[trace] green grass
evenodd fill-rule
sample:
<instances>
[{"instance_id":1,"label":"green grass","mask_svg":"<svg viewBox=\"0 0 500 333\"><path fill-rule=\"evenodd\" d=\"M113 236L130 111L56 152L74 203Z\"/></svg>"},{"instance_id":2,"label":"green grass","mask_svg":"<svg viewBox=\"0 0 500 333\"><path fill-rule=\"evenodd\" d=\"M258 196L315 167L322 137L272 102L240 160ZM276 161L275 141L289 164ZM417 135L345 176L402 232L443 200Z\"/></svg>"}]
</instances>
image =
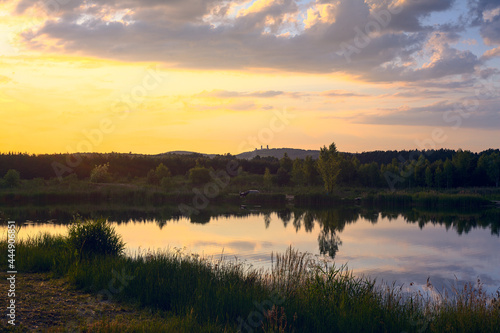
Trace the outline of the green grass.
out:
<instances>
[{"instance_id":1,"label":"green grass","mask_svg":"<svg viewBox=\"0 0 500 333\"><path fill-rule=\"evenodd\" d=\"M16 258L19 272L51 271L58 275L66 275L77 287L97 294L97 299L123 301L158 310L171 315L176 320L163 321L129 324L139 331L154 331L158 329L169 331L229 331L257 329L267 332L300 332L304 331L325 332L399 332L403 331L456 332L474 331L481 332L500 331L500 296L486 295L480 285L471 285L451 296L442 296L439 302L432 302L417 294L404 296L402 289L395 286L385 288L377 287L374 280L356 277L344 266L340 267L316 260L291 248L286 253L275 255L272 271L254 270L242 264L222 260L214 260L178 251L152 252L129 257L121 255L84 257L80 260L66 236L41 235L16 244ZM89 331L116 332L124 330L123 323L102 321L95 324ZM0 251L6 253L7 243L3 240L0 244ZM6 265L7 256L1 256L0 263Z\"/></svg>"}]
</instances>

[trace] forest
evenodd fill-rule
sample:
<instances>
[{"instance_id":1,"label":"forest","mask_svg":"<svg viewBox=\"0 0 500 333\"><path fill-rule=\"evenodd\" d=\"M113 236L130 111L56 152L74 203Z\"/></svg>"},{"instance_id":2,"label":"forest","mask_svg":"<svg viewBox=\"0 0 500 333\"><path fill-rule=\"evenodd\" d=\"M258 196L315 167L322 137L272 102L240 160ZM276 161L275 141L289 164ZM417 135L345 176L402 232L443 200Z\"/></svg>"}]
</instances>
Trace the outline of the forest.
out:
<instances>
[{"instance_id":1,"label":"forest","mask_svg":"<svg viewBox=\"0 0 500 333\"><path fill-rule=\"evenodd\" d=\"M155 185L168 184L171 177L184 177L196 184L208 182L214 171L234 168L234 173L229 175L250 179L249 183L261 182L265 185L274 186L298 186L303 187L324 185L327 192L331 191L333 186L401 189L416 188L426 188L447 189L461 187L498 187L500 176L500 150L490 149L478 153L460 149L456 151L447 149L431 150L376 151L359 153L340 153L333 142L329 147L322 147L318 160L309 156L304 159L290 159L286 153L280 158L257 156L251 159L239 159L231 154L219 155L210 158L200 154L172 154L150 155L115 153L45 154L38 155L23 153L0 153L0 186L4 188L15 187L23 180L33 180L41 184L50 180L89 180L96 183L132 183L142 179L148 184Z\"/></svg>"}]
</instances>

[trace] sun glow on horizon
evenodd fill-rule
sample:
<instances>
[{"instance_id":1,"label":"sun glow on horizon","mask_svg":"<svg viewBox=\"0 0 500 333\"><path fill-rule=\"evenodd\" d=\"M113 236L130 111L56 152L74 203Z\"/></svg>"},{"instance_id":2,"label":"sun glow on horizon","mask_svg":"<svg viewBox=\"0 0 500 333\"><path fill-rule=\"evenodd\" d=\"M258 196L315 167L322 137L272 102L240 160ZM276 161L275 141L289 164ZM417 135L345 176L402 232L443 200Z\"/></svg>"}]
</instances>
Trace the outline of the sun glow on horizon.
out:
<instances>
[{"instance_id":1,"label":"sun glow on horizon","mask_svg":"<svg viewBox=\"0 0 500 333\"><path fill-rule=\"evenodd\" d=\"M0 150L32 153L111 152L160 153L173 150L186 150L213 153L239 153L242 147L250 149L262 145L316 149L333 141L345 151L362 151L378 149L413 149L430 138L433 130L440 127L446 134L446 142L435 142L436 147L471 149L477 151L488 148L500 139L496 124L500 118L494 108L499 95L486 92L476 97L477 84L486 81L497 91L495 71L499 55L494 34L481 38L477 29L468 31L463 40L446 33L431 33L418 43L407 39L408 49L419 46L422 50L411 56L387 56L390 48L372 51L379 57L391 59L376 65L377 56L365 57L379 41L373 39L363 48L352 54L353 67L338 51L341 41L352 43L352 38L332 28L349 24L342 15L352 15L352 20L363 20L352 3L340 1L334 4L262 1L258 0L198 9L210 11L201 16L180 4L165 4L157 10L170 18L190 23L207 37L202 41L187 31L180 31L181 38L168 39L178 25L154 26L164 22L151 15L150 21L142 21L150 9L146 3L135 8L85 6L75 7L75 20L71 21L69 4L51 11L19 1L5 2L0 5L0 126ZM445 121L456 116L457 105L479 101L479 106L467 117L463 116L458 130L454 128L455 121ZM171 47L166 49L154 39L143 45L141 39L150 37L148 30L138 33L139 22L150 29L158 28L157 39L164 36ZM285 111L294 116L280 126L274 124L276 115ZM111 127L93 142L88 134L99 130L103 121ZM489 8L485 13L485 26L495 21L498 10ZM486 59L468 71L459 71L468 61L476 61L480 56ZM322 34L330 34L339 41L329 46ZM303 43L312 50L304 54L293 43ZM465 45L484 52L484 56L470 53ZM99 28L109 39L100 39L93 31ZM157 54L142 51L141 46L157 48ZM243 38L256 38L254 46ZM235 43L236 30L242 40ZM207 24L212 24L208 31L203 30ZM294 32L284 37L285 30Z\"/></svg>"}]
</instances>

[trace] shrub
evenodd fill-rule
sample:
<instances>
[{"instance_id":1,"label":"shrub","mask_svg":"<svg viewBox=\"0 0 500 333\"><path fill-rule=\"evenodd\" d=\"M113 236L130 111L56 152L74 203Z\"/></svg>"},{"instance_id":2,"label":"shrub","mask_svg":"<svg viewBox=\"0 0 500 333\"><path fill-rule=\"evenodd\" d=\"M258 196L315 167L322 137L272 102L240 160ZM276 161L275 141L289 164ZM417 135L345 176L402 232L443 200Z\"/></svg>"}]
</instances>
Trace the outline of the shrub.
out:
<instances>
[{"instance_id":1,"label":"shrub","mask_svg":"<svg viewBox=\"0 0 500 333\"><path fill-rule=\"evenodd\" d=\"M157 167L155 171L155 173L158 179L161 180L166 177L168 178L171 177L171 173L169 169L162 163L160 163Z\"/></svg>"},{"instance_id":2,"label":"shrub","mask_svg":"<svg viewBox=\"0 0 500 333\"><path fill-rule=\"evenodd\" d=\"M17 170L13 169L9 169L6 174L5 173L4 179L6 186L11 187L15 187L19 185L20 183L20 174Z\"/></svg>"},{"instance_id":3,"label":"shrub","mask_svg":"<svg viewBox=\"0 0 500 333\"><path fill-rule=\"evenodd\" d=\"M108 163L100 165L96 165L91 172L90 177L90 181L94 183L104 183L109 182L111 177L110 176L108 169L109 167L109 163Z\"/></svg>"},{"instance_id":4,"label":"shrub","mask_svg":"<svg viewBox=\"0 0 500 333\"><path fill-rule=\"evenodd\" d=\"M117 256L122 255L125 247L125 244L112 226L105 220L100 219L95 220L88 220L84 221L78 220L68 228L68 241L73 250L82 258L90 258L91 256L102 255L112 255Z\"/></svg>"},{"instance_id":5,"label":"shrub","mask_svg":"<svg viewBox=\"0 0 500 333\"><path fill-rule=\"evenodd\" d=\"M210 177L210 170L204 167L196 167L189 170L189 180L194 184L201 184L209 182L211 178Z\"/></svg>"}]
</instances>

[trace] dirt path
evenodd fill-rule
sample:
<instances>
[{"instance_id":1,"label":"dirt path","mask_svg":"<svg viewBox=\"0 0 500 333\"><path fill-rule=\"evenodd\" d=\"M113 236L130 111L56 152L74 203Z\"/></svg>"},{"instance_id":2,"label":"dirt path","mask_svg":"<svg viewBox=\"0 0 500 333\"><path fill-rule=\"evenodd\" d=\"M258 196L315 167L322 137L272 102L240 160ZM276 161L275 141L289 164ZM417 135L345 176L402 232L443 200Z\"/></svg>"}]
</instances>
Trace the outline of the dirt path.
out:
<instances>
[{"instance_id":1,"label":"dirt path","mask_svg":"<svg viewBox=\"0 0 500 333\"><path fill-rule=\"evenodd\" d=\"M12 327L7 321L6 313L8 288L6 273L1 273L1 294L2 312L0 326L0 332L18 331L23 332L73 332L76 327L89 325L103 319L111 321L117 318L121 321L134 320L147 315L144 310L137 310L130 306L108 301L99 301L95 295L88 294L77 290L64 278L53 278L47 273L17 273L16 278L16 290L15 294L16 312L16 326Z\"/></svg>"}]
</instances>

